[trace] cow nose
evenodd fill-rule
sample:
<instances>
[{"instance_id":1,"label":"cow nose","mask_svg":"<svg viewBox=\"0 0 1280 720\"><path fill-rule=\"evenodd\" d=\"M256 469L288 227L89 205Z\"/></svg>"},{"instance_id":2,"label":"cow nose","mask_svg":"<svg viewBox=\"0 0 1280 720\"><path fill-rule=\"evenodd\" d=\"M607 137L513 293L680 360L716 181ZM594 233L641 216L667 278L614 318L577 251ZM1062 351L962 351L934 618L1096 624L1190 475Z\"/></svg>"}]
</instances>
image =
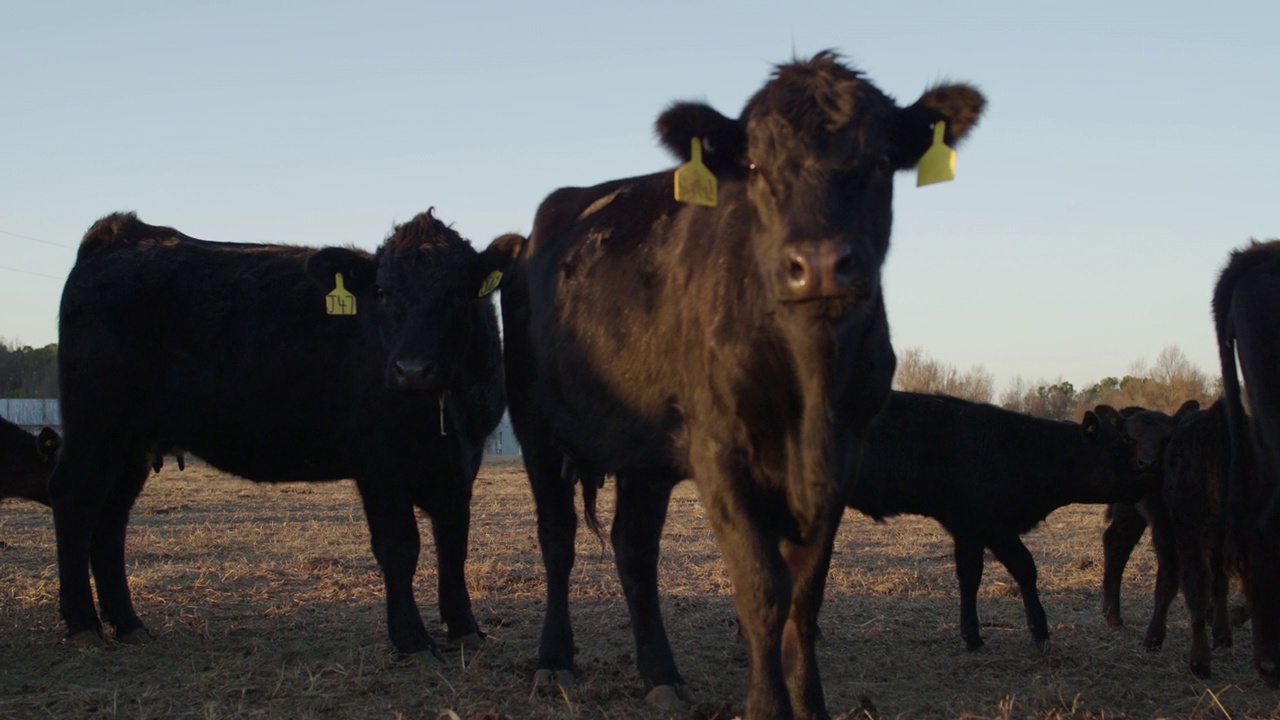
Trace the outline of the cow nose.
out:
<instances>
[{"instance_id":1,"label":"cow nose","mask_svg":"<svg viewBox=\"0 0 1280 720\"><path fill-rule=\"evenodd\" d=\"M421 387L426 385L426 381L432 369L432 364L419 359L398 359L393 362L392 368L395 381L402 387Z\"/></svg>"},{"instance_id":2,"label":"cow nose","mask_svg":"<svg viewBox=\"0 0 1280 720\"><path fill-rule=\"evenodd\" d=\"M853 250L847 245L836 245L829 243L815 244L799 244L788 248L786 252L786 284L791 298L795 300L806 300L848 294L855 276L855 266Z\"/></svg>"},{"instance_id":3,"label":"cow nose","mask_svg":"<svg viewBox=\"0 0 1280 720\"><path fill-rule=\"evenodd\" d=\"M1138 458L1136 462L1137 469L1140 471L1145 471L1150 469L1154 466L1154 462L1151 458L1147 458Z\"/></svg>"}]
</instances>

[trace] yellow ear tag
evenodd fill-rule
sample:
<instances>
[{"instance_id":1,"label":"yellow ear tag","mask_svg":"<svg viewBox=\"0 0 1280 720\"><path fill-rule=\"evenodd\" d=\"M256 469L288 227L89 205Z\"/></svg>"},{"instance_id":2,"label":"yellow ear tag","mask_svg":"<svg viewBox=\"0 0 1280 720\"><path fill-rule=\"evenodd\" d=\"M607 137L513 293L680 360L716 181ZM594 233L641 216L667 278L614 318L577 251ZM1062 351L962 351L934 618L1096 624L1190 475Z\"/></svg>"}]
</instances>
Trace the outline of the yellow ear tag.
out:
<instances>
[{"instance_id":1,"label":"yellow ear tag","mask_svg":"<svg viewBox=\"0 0 1280 720\"><path fill-rule=\"evenodd\" d=\"M497 289L503 277L503 273L499 270L494 270L483 281L479 290L478 296L483 297L489 295Z\"/></svg>"},{"instance_id":2,"label":"yellow ear tag","mask_svg":"<svg viewBox=\"0 0 1280 720\"><path fill-rule=\"evenodd\" d=\"M691 143L691 160L675 170L675 200L714 208L717 203L717 179L702 162L702 144L700 138L694 137Z\"/></svg>"},{"instance_id":3,"label":"yellow ear tag","mask_svg":"<svg viewBox=\"0 0 1280 720\"><path fill-rule=\"evenodd\" d=\"M924 154L918 164L917 187L954 180L955 170L956 152L944 143L945 127L945 121L939 121L935 123L933 144Z\"/></svg>"},{"instance_id":4,"label":"yellow ear tag","mask_svg":"<svg viewBox=\"0 0 1280 720\"><path fill-rule=\"evenodd\" d=\"M345 289L342 273L335 273L336 288L326 295L326 312L330 315L356 315L356 297Z\"/></svg>"}]
</instances>

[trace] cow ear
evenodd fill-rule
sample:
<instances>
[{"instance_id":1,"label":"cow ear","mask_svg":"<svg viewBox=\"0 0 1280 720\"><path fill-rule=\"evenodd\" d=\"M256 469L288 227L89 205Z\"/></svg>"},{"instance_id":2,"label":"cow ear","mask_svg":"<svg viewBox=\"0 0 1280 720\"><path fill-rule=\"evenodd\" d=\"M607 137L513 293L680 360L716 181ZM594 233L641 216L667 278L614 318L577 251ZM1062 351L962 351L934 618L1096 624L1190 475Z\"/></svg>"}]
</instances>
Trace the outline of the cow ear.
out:
<instances>
[{"instance_id":1,"label":"cow ear","mask_svg":"<svg viewBox=\"0 0 1280 720\"><path fill-rule=\"evenodd\" d=\"M62 443L60 435L54 430L48 427L44 427L39 433L37 437L37 445L38 451L42 459L46 462L56 459Z\"/></svg>"},{"instance_id":2,"label":"cow ear","mask_svg":"<svg viewBox=\"0 0 1280 720\"><path fill-rule=\"evenodd\" d=\"M1098 418L1105 421L1115 428L1121 426L1121 416L1113 407L1104 404L1100 404L1093 409Z\"/></svg>"},{"instance_id":3,"label":"cow ear","mask_svg":"<svg viewBox=\"0 0 1280 720\"><path fill-rule=\"evenodd\" d=\"M1101 422L1097 415L1092 411L1086 411L1081 424L1081 428L1083 435L1087 438L1092 438L1097 435Z\"/></svg>"},{"instance_id":4,"label":"cow ear","mask_svg":"<svg viewBox=\"0 0 1280 720\"><path fill-rule=\"evenodd\" d=\"M376 282L376 266L372 258L365 254L349 248L337 247L328 247L318 250L307 258L304 271L319 285L327 290L332 290L335 286L335 275L339 273L343 274L344 288L356 295L371 290Z\"/></svg>"},{"instance_id":5,"label":"cow ear","mask_svg":"<svg viewBox=\"0 0 1280 720\"><path fill-rule=\"evenodd\" d=\"M702 147L702 161L713 174L722 176L745 173L747 165L747 138L745 130L740 121L726 117L706 104L683 102L670 105L656 120L656 130L660 140L665 147L684 163L691 159L693 137L700 138Z\"/></svg>"},{"instance_id":6,"label":"cow ear","mask_svg":"<svg viewBox=\"0 0 1280 720\"><path fill-rule=\"evenodd\" d=\"M945 121L944 142L954 149L976 125L985 107L986 99L976 87L963 83L936 86L928 90L912 105L900 111L898 140L893 159L898 169L907 169L915 166L933 141L933 126L939 121Z\"/></svg>"},{"instance_id":7,"label":"cow ear","mask_svg":"<svg viewBox=\"0 0 1280 720\"><path fill-rule=\"evenodd\" d=\"M516 233L509 233L498 237L483 251L479 254L472 273L477 296L483 297L504 287L512 269L522 253L527 239L523 236Z\"/></svg>"},{"instance_id":8,"label":"cow ear","mask_svg":"<svg viewBox=\"0 0 1280 720\"><path fill-rule=\"evenodd\" d=\"M1200 403L1195 399L1184 402L1175 413L1174 418L1175 421L1180 421L1185 417L1200 410Z\"/></svg>"}]
</instances>

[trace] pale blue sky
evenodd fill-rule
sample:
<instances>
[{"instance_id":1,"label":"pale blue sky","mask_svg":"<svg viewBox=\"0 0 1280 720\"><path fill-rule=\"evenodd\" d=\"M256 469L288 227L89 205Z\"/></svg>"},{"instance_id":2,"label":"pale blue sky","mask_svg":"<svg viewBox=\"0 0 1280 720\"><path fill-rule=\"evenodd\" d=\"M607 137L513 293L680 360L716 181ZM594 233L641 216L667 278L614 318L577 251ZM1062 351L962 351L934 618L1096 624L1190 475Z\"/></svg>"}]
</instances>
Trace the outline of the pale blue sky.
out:
<instances>
[{"instance_id":1,"label":"pale blue sky","mask_svg":"<svg viewBox=\"0 0 1280 720\"><path fill-rule=\"evenodd\" d=\"M376 246L393 224L429 207L479 246L506 231L529 232L536 205L550 190L654 171L673 165L654 140L653 119L673 99L703 99L734 117L777 62L834 47L904 106L939 78L973 81L989 98L988 114L960 152L956 182L916 189L911 174L898 177L895 232L884 278L895 347L918 346L963 370L980 363L1004 386L1013 376L1091 383L1176 344L1203 370L1217 373L1208 298L1228 251L1254 237L1280 237L1280 11L1274 3L1072 2L511 3L315 2L132 0L108 3L47 0L0 4L0 337L38 346L55 341L58 296L80 237L95 219L114 210L136 210L143 220L212 240Z\"/></svg>"}]
</instances>

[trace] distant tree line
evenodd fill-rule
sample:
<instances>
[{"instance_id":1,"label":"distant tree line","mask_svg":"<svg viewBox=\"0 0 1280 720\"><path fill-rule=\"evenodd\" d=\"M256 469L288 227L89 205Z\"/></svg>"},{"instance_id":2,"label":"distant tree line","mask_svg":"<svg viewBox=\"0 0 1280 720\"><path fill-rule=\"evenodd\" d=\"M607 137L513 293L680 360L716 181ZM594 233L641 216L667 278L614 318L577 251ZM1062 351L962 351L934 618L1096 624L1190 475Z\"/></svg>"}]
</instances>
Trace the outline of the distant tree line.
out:
<instances>
[{"instance_id":1,"label":"distant tree line","mask_svg":"<svg viewBox=\"0 0 1280 720\"><path fill-rule=\"evenodd\" d=\"M1184 401L1195 399L1207 408L1221 393L1221 378L1207 374L1195 366L1177 346L1170 346L1163 349L1151 367L1139 360L1124 377L1106 377L1086 388L1078 389L1066 380L1028 382L1020 376L1015 378L995 403L1006 408L1039 417L1062 420L1078 420L1084 412L1099 404L1107 404L1119 409L1135 405L1172 414ZM894 389L950 395L980 402L993 403L995 397L993 376L980 365L962 373L953 366L931 359L920 347L913 347L899 353Z\"/></svg>"},{"instance_id":2,"label":"distant tree line","mask_svg":"<svg viewBox=\"0 0 1280 720\"><path fill-rule=\"evenodd\" d=\"M19 346L16 342L0 339L0 397L11 398L56 398L58 393L56 355L57 344L50 344L40 348L33 348L29 346Z\"/></svg>"}]
</instances>

